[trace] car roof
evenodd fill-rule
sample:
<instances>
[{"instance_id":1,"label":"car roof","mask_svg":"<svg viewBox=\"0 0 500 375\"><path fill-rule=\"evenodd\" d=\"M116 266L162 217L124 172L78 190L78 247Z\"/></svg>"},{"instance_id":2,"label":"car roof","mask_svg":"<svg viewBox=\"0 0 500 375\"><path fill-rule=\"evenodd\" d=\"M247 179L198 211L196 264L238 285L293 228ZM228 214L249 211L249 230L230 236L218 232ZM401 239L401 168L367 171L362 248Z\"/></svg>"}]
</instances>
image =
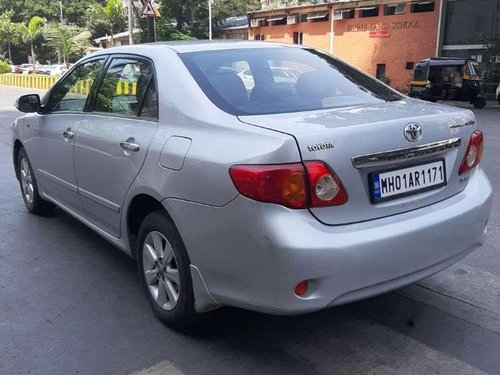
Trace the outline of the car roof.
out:
<instances>
[{"instance_id":1,"label":"car roof","mask_svg":"<svg viewBox=\"0 0 500 375\"><path fill-rule=\"evenodd\" d=\"M130 45L108 48L100 51L94 54L123 53L132 52L136 53L146 49L150 51L153 49L161 49L168 48L178 53L209 51L221 50L238 49L267 48L301 48L300 46L291 44L256 41L249 41L241 40L237 41L231 40L187 40L185 41L175 41L148 43L142 44Z\"/></svg>"}]
</instances>

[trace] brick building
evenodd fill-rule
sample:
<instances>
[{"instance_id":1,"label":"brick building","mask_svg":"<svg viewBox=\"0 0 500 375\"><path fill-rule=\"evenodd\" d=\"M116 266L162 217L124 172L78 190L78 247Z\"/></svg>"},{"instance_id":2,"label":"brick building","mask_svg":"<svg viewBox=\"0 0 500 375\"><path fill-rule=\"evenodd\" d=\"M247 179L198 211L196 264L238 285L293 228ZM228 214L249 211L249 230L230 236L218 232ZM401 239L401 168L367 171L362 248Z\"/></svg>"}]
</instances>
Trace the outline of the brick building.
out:
<instances>
[{"instance_id":1,"label":"brick building","mask_svg":"<svg viewBox=\"0 0 500 375\"><path fill-rule=\"evenodd\" d=\"M441 0L367 0L363 1L341 0L332 0L326 3L256 11L249 14L250 21L249 40L265 40L308 45L330 52L363 70L379 78L388 80L392 86L405 93L408 89L414 65L421 59L439 55L442 42L442 29L443 5Z\"/></svg>"}]
</instances>

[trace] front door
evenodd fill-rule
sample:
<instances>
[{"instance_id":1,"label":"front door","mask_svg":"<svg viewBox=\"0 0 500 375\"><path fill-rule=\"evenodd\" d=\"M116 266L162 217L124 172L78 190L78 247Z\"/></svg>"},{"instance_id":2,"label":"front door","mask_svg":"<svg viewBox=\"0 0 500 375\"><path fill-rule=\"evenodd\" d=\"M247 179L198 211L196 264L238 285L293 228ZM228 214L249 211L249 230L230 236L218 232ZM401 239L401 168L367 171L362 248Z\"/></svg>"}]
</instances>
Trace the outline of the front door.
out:
<instances>
[{"instance_id":1,"label":"front door","mask_svg":"<svg viewBox=\"0 0 500 375\"><path fill-rule=\"evenodd\" d=\"M74 137L83 118L86 102L92 85L104 64L104 58L86 62L75 68L71 73L55 86L44 106L43 113L33 118L32 122L34 136L29 148L31 159L35 161L34 166L39 183L43 193L76 212L81 211L81 205L78 197L73 155Z\"/></svg>"},{"instance_id":2,"label":"front door","mask_svg":"<svg viewBox=\"0 0 500 375\"><path fill-rule=\"evenodd\" d=\"M158 113L156 89L152 63L148 60L135 57L114 57L109 64L97 93L94 105L79 126L75 140L75 168L81 202L87 219L116 237L120 237L120 220L123 202L130 187L142 167L149 145L157 129Z\"/></svg>"}]
</instances>

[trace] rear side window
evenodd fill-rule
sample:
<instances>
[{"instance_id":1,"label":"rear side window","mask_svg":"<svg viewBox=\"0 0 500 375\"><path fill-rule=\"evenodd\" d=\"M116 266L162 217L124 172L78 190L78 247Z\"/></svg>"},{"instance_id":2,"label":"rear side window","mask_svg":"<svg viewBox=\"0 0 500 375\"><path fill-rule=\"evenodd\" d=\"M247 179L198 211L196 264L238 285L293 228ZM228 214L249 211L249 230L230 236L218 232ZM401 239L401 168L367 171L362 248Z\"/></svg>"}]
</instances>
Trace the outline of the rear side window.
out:
<instances>
[{"instance_id":1,"label":"rear side window","mask_svg":"<svg viewBox=\"0 0 500 375\"><path fill-rule=\"evenodd\" d=\"M215 51L194 52L181 54L181 58L197 82L211 101L225 111L235 115L250 115L306 111L398 100L402 99L401 95L371 77L328 55L313 49L291 48L252 48Z\"/></svg>"},{"instance_id":2,"label":"rear side window","mask_svg":"<svg viewBox=\"0 0 500 375\"><path fill-rule=\"evenodd\" d=\"M130 117L140 117L157 118L157 108L156 91L154 83L154 73L152 63L146 60L131 58L114 58L107 69L97 93L94 108L94 112L108 113L121 116ZM143 109L144 104L148 108Z\"/></svg>"}]
</instances>

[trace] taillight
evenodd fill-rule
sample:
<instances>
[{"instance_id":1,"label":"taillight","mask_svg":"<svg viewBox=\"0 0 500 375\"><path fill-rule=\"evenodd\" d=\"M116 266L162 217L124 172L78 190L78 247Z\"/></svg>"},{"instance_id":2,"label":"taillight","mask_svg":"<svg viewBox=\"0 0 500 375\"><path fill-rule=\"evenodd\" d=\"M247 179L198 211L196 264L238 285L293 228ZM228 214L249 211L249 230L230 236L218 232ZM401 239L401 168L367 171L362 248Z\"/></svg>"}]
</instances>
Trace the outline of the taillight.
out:
<instances>
[{"instance_id":1,"label":"taillight","mask_svg":"<svg viewBox=\"0 0 500 375\"><path fill-rule=\"evenodd\" d=\"M479 130L475 130L472 134L469 141L464 158L461 164L459 171L460 175L465 173L469 171L478 165L482 158L484 146L483 133Z\"/></svg>"},{"instance_id":2,"label":"taillight","mask_svg":"<svg viewBox=\"0 0 500 375\"><path fill-rule=\"evenodd\" d=\"M338 205L346 204L348 198L347 193L340 180L334 172L330 170L325 163L318 161L304 162L308 176L310 192L311 207L316 207Z\"/></svg>"},{"instance_id":3,"label":"taillight","mask_svg":"<svg viewBox=\"0 0 500 375\"><path fill-rule=\"evenodd\" d=\"M232 180L239 193L247 197L258 201L279 204L290 208L299 209L343 204L347 202L347 194L338 177L323 162L313 161L314 162L274 165L236 165L231 167L229 171Z\"/></svg>"}]
</instances>

